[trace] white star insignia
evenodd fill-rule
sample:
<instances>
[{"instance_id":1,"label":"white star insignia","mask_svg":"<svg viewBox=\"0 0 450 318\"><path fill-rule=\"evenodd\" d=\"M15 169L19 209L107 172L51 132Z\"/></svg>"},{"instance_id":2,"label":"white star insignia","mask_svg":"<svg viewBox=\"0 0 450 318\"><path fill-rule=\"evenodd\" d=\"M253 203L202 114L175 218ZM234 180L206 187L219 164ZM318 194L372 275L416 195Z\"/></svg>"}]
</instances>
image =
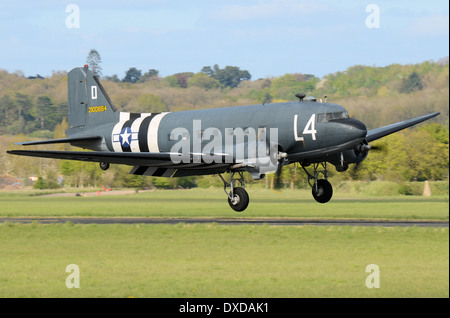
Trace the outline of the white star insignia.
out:
<instances>
[{"instance_id":1,"label":"white star insignia","mask_svg":"<svg viewBox=\"0 0 450 318\"><path fill-rule=\"evenodd\" d=\"M124 129L122 133L120 135L122 139L122 144L123 146L128 145L130 145L130 139L129 141L131 134L128 129Z\"/></svg>"}]
</instances>

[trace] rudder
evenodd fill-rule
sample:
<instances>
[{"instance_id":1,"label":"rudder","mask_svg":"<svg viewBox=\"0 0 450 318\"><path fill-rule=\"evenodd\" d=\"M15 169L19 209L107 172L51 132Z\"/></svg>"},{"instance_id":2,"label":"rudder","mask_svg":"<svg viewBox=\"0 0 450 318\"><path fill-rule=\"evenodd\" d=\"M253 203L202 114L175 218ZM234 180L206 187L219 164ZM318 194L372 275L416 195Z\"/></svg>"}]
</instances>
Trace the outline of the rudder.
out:
<instances>
[{"instance_id":1,"label":"rudder","mask_svg":"<svg viewBox=\"0 0 450 318\"><path fill-rule=\"evenodd\" d=\"M119 113L112 103L103 87L98 79L89 68L86 64L85 66L72 69L68 74L68 120L69 128L66 133L70 135L87 129L96 127L102 124L116 122L119 117Z\"/></svg>"}]
</instances>

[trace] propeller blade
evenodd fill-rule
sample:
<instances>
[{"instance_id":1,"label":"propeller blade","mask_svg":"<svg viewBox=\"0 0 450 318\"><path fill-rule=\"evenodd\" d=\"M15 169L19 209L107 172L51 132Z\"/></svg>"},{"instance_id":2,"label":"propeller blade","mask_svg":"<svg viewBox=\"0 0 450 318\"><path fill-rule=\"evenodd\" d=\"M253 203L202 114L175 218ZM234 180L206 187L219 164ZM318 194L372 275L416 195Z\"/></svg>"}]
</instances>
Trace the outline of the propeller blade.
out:
<instances>
[{"instance_id":1,"label":"propeller blade","mask_svg":"<svg viewBox=\"0 0 450 318\"><path fill-rule=\"evenodd\" d=\"M353 170L355 172L357 172L359 169L360 163L363 161L360 161L358 162L354 165Z\"/></svg>"},{"instance_id":2,"label":"propeller blade","mask_svg":"<svg viewBox=\"0 0 450 318\"><path fill-rule=\"evenodd\" d=\"M277 166L277 170L275 176L274 184L274 188L278 188L277 189L281 188L281 178L282 166L281 161L279 161Z\"/></svg>"},{"instance_id":3,"label":"propeller blade","mask_svg":"<svg viewBox=\"0 0 450 318\"><path fill-rule=\"evenodd\" d=\"M383 143L376 145L372 145L366 144L360 145L358 150L362 153L364 153L368 154L368 152L373 151L371 150L378 151L387 152L387 144ZM361 159L359 160L354 164L353 170L355 173L359 169L361 162L367 157L362 155L358 157Z\"/></svg>"},{"instance_id":4,"label":"propeller blade","mask_svg":"<svg viewBox=\"0 0 450 318\"><path fill-rule=\"evenodd\" d=\"M380 151L387 151L387 145L385 144L379 144L377 145L371 145L371 150Z\"/></svg>"}]
</instances>

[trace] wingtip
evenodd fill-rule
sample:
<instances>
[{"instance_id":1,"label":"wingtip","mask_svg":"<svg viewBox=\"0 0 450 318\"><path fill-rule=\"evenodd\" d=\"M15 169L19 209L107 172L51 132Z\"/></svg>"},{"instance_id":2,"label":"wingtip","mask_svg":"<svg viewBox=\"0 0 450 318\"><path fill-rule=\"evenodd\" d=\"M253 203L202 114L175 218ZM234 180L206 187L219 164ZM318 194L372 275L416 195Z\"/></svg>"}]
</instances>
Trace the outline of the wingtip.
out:
<instances>
[{"instance_id":1,"label":"wingtip","mask_svg":"<svg viewBox=\"0 0 450 318\"><path fill-rule=\"evenodd\" d=\"M435 113L431 113L427 115L422 116L425 117L429 119L436 117L440 115L440 112L433 112Z\"/></svg>"}]
</instances>

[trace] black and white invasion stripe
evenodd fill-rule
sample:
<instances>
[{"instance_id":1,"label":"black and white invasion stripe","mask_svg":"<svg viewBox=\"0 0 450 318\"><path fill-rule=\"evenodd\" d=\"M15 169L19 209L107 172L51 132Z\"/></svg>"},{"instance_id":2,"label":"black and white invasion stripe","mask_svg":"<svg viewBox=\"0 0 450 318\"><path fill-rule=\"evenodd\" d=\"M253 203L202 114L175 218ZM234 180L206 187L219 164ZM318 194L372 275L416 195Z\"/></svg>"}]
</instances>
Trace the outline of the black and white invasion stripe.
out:
<instances>
[{"instance_id":1,"label":"black and white invasion stripe","mask_svg":"<svg viewBox=\"0 0 450 318\"><path fill-rule=\"evenodd\" d=\"M159 152L158 139L158 131L161 120L168 112L160 113L130 113L120 112L120 121L114 126L111 137L112 145L111 151L118 152Z\"/></svg>"},{"instance_id":2,"label":"black and white invasion stripe","mask_svg":"<svg viewBox=\"0 0 450 318\"><path fill-rule=\"evenodd\" d=\"M130 174L139 175L151 176L160 177L164 177L168 178L172 177L177 170L177 169L168 168L154 167L139 166L135 166L130 172Z\"/></svg>"}]
</instances>

